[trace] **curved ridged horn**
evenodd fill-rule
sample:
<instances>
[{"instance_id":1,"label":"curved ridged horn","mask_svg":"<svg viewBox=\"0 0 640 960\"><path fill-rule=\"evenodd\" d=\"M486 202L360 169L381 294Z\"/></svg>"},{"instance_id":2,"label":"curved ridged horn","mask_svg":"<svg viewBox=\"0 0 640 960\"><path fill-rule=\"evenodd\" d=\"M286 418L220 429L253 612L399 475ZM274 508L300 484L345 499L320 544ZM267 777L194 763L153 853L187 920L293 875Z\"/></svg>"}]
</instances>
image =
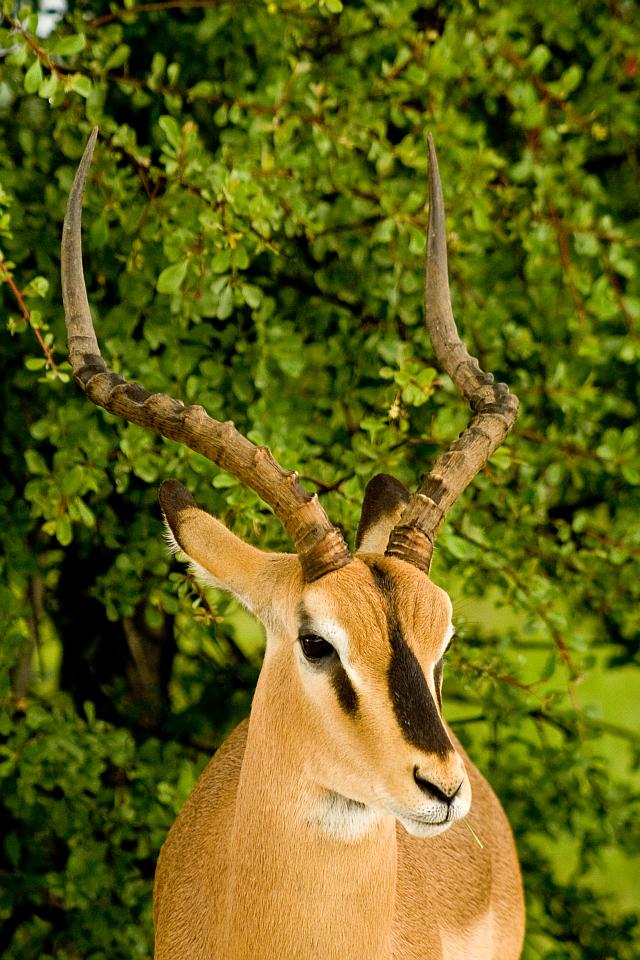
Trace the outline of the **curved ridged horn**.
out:
<instances>
[{"instance_id":1,"label":"curved ridged horn","mask_svg":"<svg viewBox=\"0 0 640 960\"><path fill-rule=\"evenodd\" d=\"M111 372L102 358L94 330L84 280L81 239L82 197L98 133L95 127L90 137L78 168L68 200L62 235L61 258L61 279L70 359L75 380L93 402L114 414L183 444L214 462L253 490L274 512L292 538L301 563L305 581L310 582L347 564L352 558L341 533L330 522L316 495L312 495L301 486L296 472L284 470L275 460L267 447L257 447L238 432L232 422L221 423L211 418L200 405L186 406L164 394L151 394L143 387Z\"/></svg>"},{"instance_id":2,"label":"curved ridged horn","mask_svg":"<svg viewBox=\"0 0 640 960\"><path fill-rule=\"evenodd\" d=\"M458 334L451 303L448 274L444 202L433 138L429 134L429 208L428 235L425 272L425 321L439 366L450 376L457 389L471 406L474 416L461 436L439 457L409 501L389 539L386 554L408 561L429 573L435 537L450 508L504 440L516 420L519 402L504 383L495 384L493 375L482 371L476 359L470 355Z\"/></svg>"}]
</instances>

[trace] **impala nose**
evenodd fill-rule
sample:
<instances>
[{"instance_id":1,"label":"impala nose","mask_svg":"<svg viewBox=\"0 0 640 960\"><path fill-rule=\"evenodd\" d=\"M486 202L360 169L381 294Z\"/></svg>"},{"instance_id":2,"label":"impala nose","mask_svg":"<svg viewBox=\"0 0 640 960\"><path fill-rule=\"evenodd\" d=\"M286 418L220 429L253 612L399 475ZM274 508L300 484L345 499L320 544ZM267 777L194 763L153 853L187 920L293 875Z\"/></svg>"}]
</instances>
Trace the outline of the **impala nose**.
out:
<instances>
[{"instance_id":1,"label":"impala nose","mask_svg":"<svg viewBox=\"0 0 640 960\"><path fill-rule=\"evenodd\" d=\"M421 775L416 765L413 772L414 780L422 792L450 806L462 787L463 779L455 786L446 790Z\"/></svg>"}]
</instances>

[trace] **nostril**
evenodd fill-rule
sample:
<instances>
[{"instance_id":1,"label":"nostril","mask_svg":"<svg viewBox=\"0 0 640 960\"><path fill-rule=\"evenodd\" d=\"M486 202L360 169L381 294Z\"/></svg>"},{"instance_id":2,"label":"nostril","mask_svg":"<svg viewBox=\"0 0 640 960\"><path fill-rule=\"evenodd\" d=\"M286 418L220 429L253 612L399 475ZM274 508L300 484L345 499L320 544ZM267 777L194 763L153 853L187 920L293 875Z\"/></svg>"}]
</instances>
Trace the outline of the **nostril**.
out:
<instances>
[{"instance_id":1,"label":"nostril","mask_svg":"<svg viewBox=\"0 0 640 960\"><path fill-rule=\"evenodd\" d=\"M462 780L451 792L446 792L440 787L431 781L426 779L420 773L416 765L413 772L414 780L423 793L433 797L450 806L460 790L462 785Z\"/></svg>"}]
</instances>

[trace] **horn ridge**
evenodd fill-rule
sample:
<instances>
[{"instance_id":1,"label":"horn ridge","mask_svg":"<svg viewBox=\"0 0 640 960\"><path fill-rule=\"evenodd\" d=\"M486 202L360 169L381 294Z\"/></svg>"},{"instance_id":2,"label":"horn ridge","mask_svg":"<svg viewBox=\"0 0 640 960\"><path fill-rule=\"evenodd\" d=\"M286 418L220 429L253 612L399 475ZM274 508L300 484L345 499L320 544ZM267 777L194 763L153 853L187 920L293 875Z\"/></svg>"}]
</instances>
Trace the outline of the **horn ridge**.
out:
<instances>
[{"instance_id":1,"label":"horn ridge","mask_svg":"<svg viewBox=\"0 0 640 960\"><path fill-rule=\"evenodd\" d=\"M68 201L62 234L61 255L61 280L70 359L75 380L93 402L114 414L183 444L212 461L252 489L272 509L293 540L300 560L305 581L310 582L349 563L352 557L340 532L329 520L317 497L303 488L295 471L288 471L279 465L267 447L258 447L237 431L233 423L215 421L200 405L187 406L165 394L152 394L139 384L130 382L110 370L102 357L93 326L83 272L81 229L83 193L98 134L97 126L92 131L76 173Z\"/></svg>"},{"instance_id":2,"label":"horn ridge","mask_svg":"<svg viewBox=\"0 0 640 960\"><path fill-rule=\"evenodd\" d=\"M483 371L475 357L471 356L459 336L453 313L449 286L444 201L433 138L429 133L429 212L425 277L425 321L438 364L450 377L458 391L469 404L474 414L463 434L438 458L409 501L390 537L386 554L406 560L429 573L435 537L449 510L509 433L518 415L519 401L504 382L495 384L493 374Z\"/></svg>"}]
</instances>

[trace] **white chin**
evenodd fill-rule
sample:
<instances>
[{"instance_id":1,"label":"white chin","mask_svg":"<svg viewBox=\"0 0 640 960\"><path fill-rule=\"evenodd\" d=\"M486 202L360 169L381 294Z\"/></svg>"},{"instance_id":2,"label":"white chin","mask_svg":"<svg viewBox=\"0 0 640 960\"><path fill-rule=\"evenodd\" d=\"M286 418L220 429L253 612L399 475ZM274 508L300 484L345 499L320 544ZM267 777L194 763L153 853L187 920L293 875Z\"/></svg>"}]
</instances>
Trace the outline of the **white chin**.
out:
<instances>
[{"instance_id":1,"label":"white chin","mask_svg":"<svg viewBox=\"0 0 640 960\"><path fill-rule=\"evenodd\" d=\"M418 838L424 838L433 837L443 833L450 828L455 821L449 821L442 823L427 823L417 820L401 817L397 817L398 820L409 834Z\"/></svg>"}]
</instances>

